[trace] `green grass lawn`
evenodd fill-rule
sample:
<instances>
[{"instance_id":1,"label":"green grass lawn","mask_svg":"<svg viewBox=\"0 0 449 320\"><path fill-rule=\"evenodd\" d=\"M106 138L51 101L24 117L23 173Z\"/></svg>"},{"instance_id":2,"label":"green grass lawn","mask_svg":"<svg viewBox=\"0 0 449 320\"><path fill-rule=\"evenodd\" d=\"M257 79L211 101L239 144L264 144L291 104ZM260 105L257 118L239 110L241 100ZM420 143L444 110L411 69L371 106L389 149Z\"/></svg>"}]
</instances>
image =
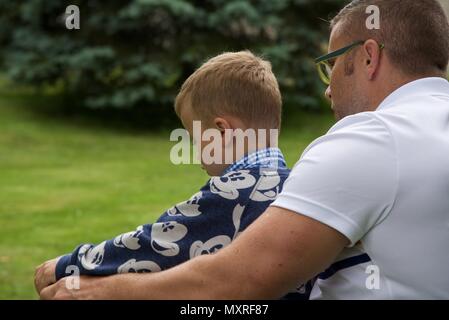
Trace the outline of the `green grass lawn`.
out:
<instances>
[{"instance_id":1,"label":"green grass lawn","mask_svg":"<svg viewBox=\"0 0 449 320\"><path fill-rule=\"evenodd\" d=\"M94 123L84 116L54 117L39 109L54 103L50 98L2 93L0 99L0 299L37 299L33 284L34 267L41 262L72 250L81 242L97 242L134 229L138 225L154 221L166 209L174 204L187 198L206 182L209 177L197 166L192 165L176 166L169 162L169 152L174 143L169 141L169 128L155 132L150 130L133 130L132 126L116 127L98 121ZM307 144L326 131L333 124L331 115L313 115L296 113L287 117L281 137L281 145L290 167L294 164Z\"/></svg>"}]
</instances>

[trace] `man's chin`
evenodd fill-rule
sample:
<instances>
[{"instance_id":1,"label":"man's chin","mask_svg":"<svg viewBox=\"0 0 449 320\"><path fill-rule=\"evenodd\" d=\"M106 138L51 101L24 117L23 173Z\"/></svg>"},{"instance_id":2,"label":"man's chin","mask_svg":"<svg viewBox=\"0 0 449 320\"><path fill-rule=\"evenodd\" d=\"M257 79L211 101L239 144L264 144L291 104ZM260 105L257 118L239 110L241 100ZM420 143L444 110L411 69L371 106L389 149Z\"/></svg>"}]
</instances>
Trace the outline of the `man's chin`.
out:
<instances>
[{"instance_id":1,"label":"man's chin","mask_svg":"<svg viewBox=\"0 0 449 320\"><path fill-rule=\"evenodd\" d=\"M338 121L342 119L348 115L344 112L341 111L346 109L342 109L337 106L339 105L333 104L332 103L331 108L333 113L336 120Z\"/></svg>"},{"instance_id":2,"label":"man's chin","mask_svg":"<svg viewBox=\"0 0 449 320\"><path fill-rule=\"evenodd\" d=\"M333 105L331 108L335 118L337 121L341 119L341 117L337 111L335 109Z\"/></svg>"}]
</instances>

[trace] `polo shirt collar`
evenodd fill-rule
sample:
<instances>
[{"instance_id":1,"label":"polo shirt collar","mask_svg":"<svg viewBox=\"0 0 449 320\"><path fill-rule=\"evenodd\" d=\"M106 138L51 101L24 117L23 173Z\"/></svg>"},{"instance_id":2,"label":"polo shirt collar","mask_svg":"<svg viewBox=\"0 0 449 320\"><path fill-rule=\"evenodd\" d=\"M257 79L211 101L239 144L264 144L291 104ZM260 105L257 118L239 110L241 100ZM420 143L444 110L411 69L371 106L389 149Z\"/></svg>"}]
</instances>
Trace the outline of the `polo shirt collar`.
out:
<instances>
[{"instance_id":1,"label":"polo shirt collar","mask_svg":"<svg viewBox=\"0 0 449 320\"><path fill-rule=\"evenodd\" d=\"M429 77L416 80L408 83L399 88L389 95L379 106L377 110L388 108L392 106L397 102L405 98L410 98L411 96L434 95L444 95L449 96L449 81L443 78L435 77Z\"/></svg>"}]
</instances>

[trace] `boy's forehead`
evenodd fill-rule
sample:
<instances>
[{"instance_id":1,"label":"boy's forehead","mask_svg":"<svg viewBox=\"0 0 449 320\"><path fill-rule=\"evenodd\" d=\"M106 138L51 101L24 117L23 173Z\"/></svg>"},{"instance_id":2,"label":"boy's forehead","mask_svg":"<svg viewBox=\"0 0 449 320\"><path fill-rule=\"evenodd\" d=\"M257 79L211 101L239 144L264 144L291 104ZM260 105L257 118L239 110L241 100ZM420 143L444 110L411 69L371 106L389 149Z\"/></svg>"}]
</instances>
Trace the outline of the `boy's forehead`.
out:
<instances>
[{"instance_id":1,"label":"boy's forehead","mask_svg":"<svg viewBox=\"0 0 449 320\"><path fill-rule=\"evenodd\" d=\"M196 116L191 104L190 101L186 101L179 105L177 112L179 117L183 125L187 130L191 130L193 126L193 121L203 121Z\"/></svg>"},{"instance_id":2,"label":"boy's forehead","mask_svg":"<svg viewBox=\"0 0 449 320\"><path fill-rule=\"evenodd\" d=\"M179 105L177 112L178 116L183 123L183 125L184 123L190 120L191 112L191 108L189 104L185 103Z\"/></svg>"}]
</instances>

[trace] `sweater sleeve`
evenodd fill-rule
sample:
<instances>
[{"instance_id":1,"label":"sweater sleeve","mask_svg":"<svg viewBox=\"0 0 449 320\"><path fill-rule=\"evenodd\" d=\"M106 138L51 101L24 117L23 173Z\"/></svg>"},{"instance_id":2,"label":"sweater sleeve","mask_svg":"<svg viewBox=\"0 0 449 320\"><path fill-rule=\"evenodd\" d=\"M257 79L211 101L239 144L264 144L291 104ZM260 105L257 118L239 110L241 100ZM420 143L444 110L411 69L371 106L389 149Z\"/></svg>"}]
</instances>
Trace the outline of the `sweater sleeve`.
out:
<instances>
[{"instance_id":1,"label":"sweater sleeve","mask_svg":"<svg viewBox=\"0 0 449 320\"><path fill-rule=\"evenodd\" d=\"M249 222L241 217L257 179L248 171L244 171L232 172L226 177L213 177L201 190L186 201L182 202L167 210L155 223L142 225L131 231L96 245L92 244L81 244L70 254L61 257L56 268L56 278L59 279L73 274L74 268L81 275L107 275L130 272L155 272L170 268L199 255L213 253L228 245L242 229L241 222L245 220L245 227ZM254 220L258 215L253 214L250 220Z\"/></svg>"}]
</instances>

